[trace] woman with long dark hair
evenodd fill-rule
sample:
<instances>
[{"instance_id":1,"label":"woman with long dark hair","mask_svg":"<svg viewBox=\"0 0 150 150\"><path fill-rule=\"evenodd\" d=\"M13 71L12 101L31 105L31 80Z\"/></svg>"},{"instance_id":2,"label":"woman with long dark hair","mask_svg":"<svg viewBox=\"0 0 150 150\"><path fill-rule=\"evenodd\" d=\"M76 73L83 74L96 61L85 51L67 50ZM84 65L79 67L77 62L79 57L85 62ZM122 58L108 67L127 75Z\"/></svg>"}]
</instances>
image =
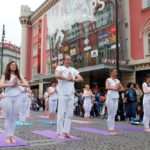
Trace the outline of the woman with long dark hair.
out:
<instances>
[{"instance_id":1,"label":"woman with long dark hair","mask_svg":"<svg viewBox=\"0 0 150 150\"><path fill-rule=\"evenodd\" d=\"M22 92L20 88L20 86L23 87L27 87L29 86L26 80L22 77L20 75L18 67L15 61L12 61L8 63L6 67L5 73L2 77L0 83L0 88L4 88L5 89L4 93L5 93L4 107L5 115L5 128L6 142L7 144L16 143L16 139L14 135L15 130L16 126L16 122L18 117L20 105L20 103L22 96Z\"/></svg>"}]
</instances>

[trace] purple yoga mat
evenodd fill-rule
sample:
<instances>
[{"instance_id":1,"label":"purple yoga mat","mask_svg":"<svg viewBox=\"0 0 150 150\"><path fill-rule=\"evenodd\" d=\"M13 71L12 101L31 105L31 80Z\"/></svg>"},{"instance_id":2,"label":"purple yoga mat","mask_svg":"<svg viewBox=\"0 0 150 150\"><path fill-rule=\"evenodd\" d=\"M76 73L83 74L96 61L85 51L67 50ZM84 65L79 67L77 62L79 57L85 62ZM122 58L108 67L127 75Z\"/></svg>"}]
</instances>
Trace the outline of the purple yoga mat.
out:
<instances>
[{"instance_id":1,"label":"purple yoga mat","mask_svg":"<svg viewBox=\"0 0 150 150\"><path fill-rule=\"evenodd\" d=\"M123 125L119 124L117 126L116 124L116 129L126 132L144 132L143 128L138 127L130 125L125 125L121 124Z\"/></svg>"},{"instance_id":2,"label":"purple yoga mat","mask_svg":"<svg viewBox=\"0 0 150 150\"><path fill-rule=\"evenodd\" d=\"M16 137L16 143L14 144L9 144L5 143L5 135L4 134L0 134L0 148L5 147L14 147L25 146L29 146L29 144L27 144L27 142L20 138Z\"/></svg>"},{"instance_id":3,"label":"purple yoga mat","mask_svg":"<svg viewBox=\"0 0 150 150\"><path fill-rule=\"evenodd\" d=\"M76 127L73 129L77 129L77 130L86 132L93 133L100 135L105 135L106 136L111 134L106 130L93 128L85 127Z\"/></svg>"},{"instance_id":4,"label":"purple yoga mat","mask_svg":"<svg viewBox=\"0 0 150 150\"><path fill-rule=\"evenodd\" d=\"M44 137L46 137L52 139L63 141L68 141L77 140L81 140L81 138L80 137L76 137L74 136L70 139L65 138L67 139L60 139L57 134L56 132L49 130L36 130L38 131L33 131L32 133L40 135Z\"/></svg>"}]
</instances>

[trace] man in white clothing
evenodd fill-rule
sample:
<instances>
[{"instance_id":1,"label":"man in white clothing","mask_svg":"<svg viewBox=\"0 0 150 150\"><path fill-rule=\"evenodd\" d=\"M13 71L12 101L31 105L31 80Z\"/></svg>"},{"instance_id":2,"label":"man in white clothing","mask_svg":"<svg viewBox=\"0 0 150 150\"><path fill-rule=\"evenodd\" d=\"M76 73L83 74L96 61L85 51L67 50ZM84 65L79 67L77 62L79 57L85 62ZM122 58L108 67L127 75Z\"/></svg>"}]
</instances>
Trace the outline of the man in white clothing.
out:
<instances>
[{"instance_id":1,"label":"man in white clothing","mask_svg":"<svg viewBox=\"0 0 150 150\"><path fill-rule=\"evenodd\" d=\"M70 138L71 120L71 119L73 115L74 96L75 91L74 84L75 82L79 82L83 81L83 79L75 68L71 67L71 58L69 55L65 55L64 60L64 65L62 66L58 66L55 71L55 76L58 80L58 107L57 124L57 132L61 138Z\"/></svg>"}]
</instances>

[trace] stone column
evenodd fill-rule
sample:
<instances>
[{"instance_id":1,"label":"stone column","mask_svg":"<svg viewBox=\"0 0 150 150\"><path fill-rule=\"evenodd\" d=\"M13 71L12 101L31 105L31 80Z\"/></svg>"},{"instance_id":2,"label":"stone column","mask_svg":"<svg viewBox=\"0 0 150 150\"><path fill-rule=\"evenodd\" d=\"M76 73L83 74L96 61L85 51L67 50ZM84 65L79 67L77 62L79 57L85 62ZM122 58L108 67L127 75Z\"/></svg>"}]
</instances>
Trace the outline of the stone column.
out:
<instances>
[{"instance_id":1,"label":"stone column","mask_svg":"<svg viewBox=\"0 0 150 150\"><path fill-rule=\"evenodd\" d=\"M20 70L23 76L26 76L26 70L27 72L26 67L27 69L26 65L28 60L27 58L27 54L28 40L27 42L28 38L27 39L28 35L28 27L30 24L30 20L29 18L32 12L31 11L29 7L27 6L21 6L21 15L19 19L20 19L21 26L22 28L21 39L21 43L20 58Z\"/></svg>"}]
</instances>

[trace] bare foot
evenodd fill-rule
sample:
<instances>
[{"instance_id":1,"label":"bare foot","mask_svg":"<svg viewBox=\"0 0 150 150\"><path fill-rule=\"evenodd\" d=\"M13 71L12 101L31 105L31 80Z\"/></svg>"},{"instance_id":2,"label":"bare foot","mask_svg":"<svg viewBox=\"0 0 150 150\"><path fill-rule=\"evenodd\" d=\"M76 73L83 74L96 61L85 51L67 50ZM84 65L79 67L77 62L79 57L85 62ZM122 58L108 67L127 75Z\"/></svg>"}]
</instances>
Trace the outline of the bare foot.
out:
<instances>
[{"instance_id":1,"label":"bare foot","mask_svg":"<svg viewBox=\"0 0 150 150\"><path fill-rule=\"evenodd\" d=\"M13 135L11 138L11 141L14 145L16 143L16 139Z\"/></svg>"},{"instance_id":2,"label":"bare foot","mask_svg":"<svg viewBox=\"0 0 150 150\"><path fill-rule=\"evenodd\" d=\"M118 135L118 132L114 131L115 132L110 132L110 135Z\"/></svg>"},{"instance_id":3,"label":"bare foot","mask_svg":"<svg viewBox=\"0 0 150 150\"><path fill-rule=\"evenodd\" d=\"M150 133L150 128L145 128L144 130L145 132Z\"/></svg>"},{"instance_id":4,"label":"bare foot","mask_svg":"<svg viewBox=\"0 0 150 150\"><path fill-rule=\"evenodd\" d=\"M64 137L70 139L72 136L70 134L66 133L64 133Z\"/></svg>"},{"instance_id":5,"label":"bare foot","mask_svg":"<svg viewBox=\"0 0 150 150\"><path fill-rule=\"evenodd\" d=\"M110 134L111 135L118 135L118 132L114 129L110 129L108 130Z\"/></svg>"},{"instance_id":6,"label":"bare foot","mask_svg":"<svg viewBox=\"0 0 150 150\"><path fill-rule=\"evenodd\" d=\"M5 140L6 145L7 144L11 144L11 138L9 137L8 136Z\"/></svg>"}]
</instances>

